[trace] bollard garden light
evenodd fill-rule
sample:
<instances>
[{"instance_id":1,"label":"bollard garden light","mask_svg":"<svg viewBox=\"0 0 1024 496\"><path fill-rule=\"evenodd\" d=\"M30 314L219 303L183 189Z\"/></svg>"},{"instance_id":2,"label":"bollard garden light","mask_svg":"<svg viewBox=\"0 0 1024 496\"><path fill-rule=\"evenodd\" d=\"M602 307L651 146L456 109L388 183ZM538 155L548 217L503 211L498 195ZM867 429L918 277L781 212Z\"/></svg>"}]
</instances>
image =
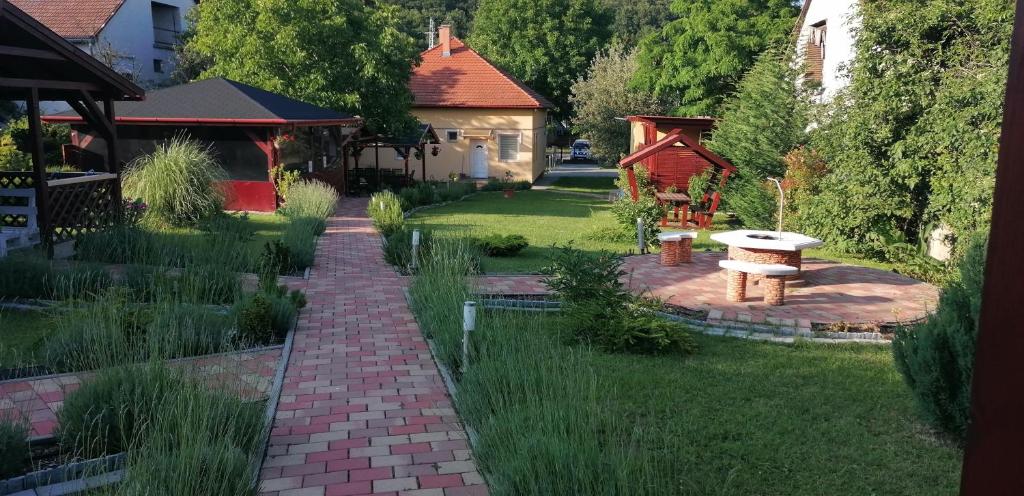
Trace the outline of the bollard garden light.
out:
<instances>
[{"instance_id":1,"label":"bollard garden light","mask_svg":"<svg viewBox=\"0 0 1024 496\"><path fill-rule=\"evenodd\" d=\"M470 344L470 335L475 330L476 316L476 303L472 301L465 301L463 311L463 339L462 362L462 372L465 373L468 367L469 362Z\"/></svg>"},{"instance_id":2,"label":"bollard garden light","mask_svg":"<svg viewBox=\"0 0 1024 496\"><path fill-rule=\"evenodd\" d=\"M411 264L412 268L415 269L418 267L418 251L420 244L421 237L420 230L417 229L412 232L412 241Z\"/></svg>"}]
</instances>

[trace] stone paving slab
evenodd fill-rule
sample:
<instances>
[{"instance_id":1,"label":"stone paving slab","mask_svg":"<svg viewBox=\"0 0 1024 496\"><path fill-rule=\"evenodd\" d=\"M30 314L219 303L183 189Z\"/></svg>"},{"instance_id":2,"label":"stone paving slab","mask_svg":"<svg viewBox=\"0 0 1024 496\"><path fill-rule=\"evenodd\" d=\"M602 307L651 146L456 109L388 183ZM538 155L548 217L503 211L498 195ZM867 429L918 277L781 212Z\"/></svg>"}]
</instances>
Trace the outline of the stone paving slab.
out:
<instances>
[{"instance_id":1,"label":"stone paving slab","mask_svg":"<svg viewBox=\"0 0 1024 496\"><path fill-rule=\"evenodd\" d=\"M308 307L302 310L261 475L261 494L272 496L391 494L450 496L487 494L487 488L473 461L468 441L427 345L403 296L406 281L383 261L380 239L365 214L366 199L343 199L319 242L316 260L307 283Z\"/></svg>"},{"instance_id":2,"label":"stone paving slab","mask_svg":"<svg viewBox=\"0 0 1024 496\"><path fill-rule=\"evenodd\" d=\"M87 381L93 373L69 373L43 377L20 379L0 382L0 419L28 420L31 425L31 436L47 436L53 434L57 423L57 412L62 405L65 396L78 389L83 381ZM181 367L201 377L209 384L236 391L244 397L259 397L268 394L280 358L281 348L275 348L250 353L246 352L176 360L171 365Z\"/></svg>"},{"instance_id":3,"label":"stone paving slab","mask_svg":"<svg viewBox=\"0 0 1024 496\"><path fill-rule=\"evenodd\" d=\"M627 257L623 268L627 272L622 281L635 292L646 293L665 299L669 303L696 310L707 310L709 321L762 323L809 329L812 323L877 323L908 322L922 318L935 309L938 301L939 289L929 284L887 271L815 259L804 259L803 276L808 285L801 287L787 287L785 305L778 307L764 305L762 288L749 282L745 302L734 303L726 300L726 281L724 272L717 264L727 256L723 253L698 252L693 254L693 263L670 267L660 266L658 254ZM478 290L483 293L510 294L535 294L548 292L538 276L484 276L477 279Z\"/></svg>"}]
</instances>

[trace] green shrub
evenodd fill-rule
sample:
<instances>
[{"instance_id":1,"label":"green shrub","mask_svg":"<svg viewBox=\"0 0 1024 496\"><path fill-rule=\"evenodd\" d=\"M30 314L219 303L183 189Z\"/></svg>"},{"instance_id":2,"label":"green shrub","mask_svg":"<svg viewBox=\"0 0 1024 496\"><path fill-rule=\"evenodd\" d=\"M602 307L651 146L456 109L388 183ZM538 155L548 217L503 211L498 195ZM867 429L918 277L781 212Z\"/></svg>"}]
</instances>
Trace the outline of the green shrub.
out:
<instances>
[{"instance_id":1,"label":"green shrub","mask_svg":"<svg viewBox=\"0 0 1024 496\"><path fill-rule=\"evenodd\" d=\"M635 202L632 198L627 173L624 169L620 170L616 186L627 193L612 205L612 212L623 231L631 233L631 239L636 243L637 227L637 219L641 219L643 224L645 244L649 246L659 246L658 234L661 232L660 221L667 213L666 208L658 203L655 196L655 191L645 167L638 165L634 167L639 196Z\"/></svg>"},{"instance_id":2,"label":"green shrub","mask_svg":"<svg viewBox=\"0 0 1024 496\"><path fill-rule=\"evenodd\" d=\"M41 256L36 256L31 253L13 253L4 258L0 259L0 298L49 298L51 294L48 282L52 279L53 272L49 261Z\"/></svg>"},{"instance_id":3,"label":"green shrub","mask_svg":"<svg viewBox=\"0 0 1024 496\"><path fill-rule=\"evenodd\" d=\"M163 366L144 366L140 367L119 367L102 370L76 390L65 397L62 408L58 412L58 425L56 434L64 447L74 450L75 455L91 458L124 451L140 440L140 436L161 412L161 406L167 396L180 387L180 376Z\"/></svg>"},{"instance_id":4,"label":"green shrub","mask_svg":"<svg viewBox=\"0 0 1024 496\"><path fill-rule=\"evenodd\" d=\"M227 174L215 161L210 150L182 136L178 136L159 147L151 154L136 158L124 171L124 186L126 197L140 198L148 204L147 216L171 225L193 225L222 211L225 198L219 182L227 179Z\"/></svg>"},{"instance_id":5,"label":"green shrub","mask_svg":"<svg viewBox=\"0 0 1024 496\"><path fill-rule=\"evenodd\" d=\"M321 226L322 220L315 218L304 217L291 219L282 236L281 241L287 249L290 260L287 272L298 272L314 265L317 240L317 236L322 232Z\"/></svg>"},{"instance_id":6,"label":"green shrub","mask_svg":"<svg viewBox=\"0 0 1024 496\"><path fill-rule=\"evenodd\" d=\"M488 192L501 191L511 189L515 191L532 190L532 182L524 180L516 181L508 181L492 178L485 185L480 187L480 191Z\"/></svg>"},{"instance_id":7,"label":"green shrub","mask_svg":"<svg viewBox=\"0 0 1024 496\"><path fill-rule=\"evenodd\" d=\"M412 265L412 243L413 229L404 228L387 236L384 248L384 258L386 262L394 266L404 273L408 272ZM417 255L421 263L429 256L433 237L430 231L426 230L421 230L420 244Z\"/></svg>"},{"instance_id":8,"label":"green shrub","mask_svg":"<svg viewBox=\"0 0 1024 496\"><path fill-rule=\"evenodd\" d=\"M897 367L912 391L921 414L928 423L962 441L966 433L970 418L970 392L983 286L986 243L982 240L974 240L960 264L960 278L950 284L943 290L937 310L923 324L897 329L892 345L893 353Z\"/></svg>"},{"instance_id":9,"label":"green shrub","mask_svg":"<svg viewBox=\"0 0 1024 496\"><path fill-rule=\"evenodd\" d=\"M19 419L0 418L0 481L20 474L25 467L30 455L30 449L28 439L30 429L26 422Z\"/></svg>"},{"instance_id":10,"label":"green shrub","mask_svg":"<svg viewBox=\"0 0 1024 496\"><path fill-rule=\"evenodd\" d=\"M269 343L273 336L274 316L274 307L271 301L261 293L256 293L240 301L236 309L239 338L245 343Z\"/></svg>"},{"instance_id":11,"label":"green shrub","mask_svg":"<svg viewBox=\"0 0 1024 496\"><path fill-rule=\"evenodd\" d=\"M621 258L606 252L592 254L567 246L558 249L552 258L551 263L544 271L547 275L542 281L561 298L566 329L575 341L592 344L607 352L627 352L645 354L678 353L691 354L696 352L697 344L684 325L662 319L655 312L661 308L661 302L632 295L620 281L625 272L621 269L623 262Z\"/></svg>"},{"instance_id":12,"label":"green shrub","mask_svg":"<svg viewBox=\"0 0 1024 496\"><path fill-rule=\"evenodd\" d=\"M708 168L699 173L692 176L689 179L687 187L687 194L691 199L693 205L699 205L709 188L712 174L712 169Z\"/></svg>"},{"instance_id":13,"label":"green shrub","mask_svg":"<svg viewBox=\"0 0 1024 496\"><path fill-rule=\"evenodd\" d=\"M313 180L304 180L291 185L288 190L287 203L280 209L281 213L289 217L298 218L306 217L320 219L327 219L333 215L340 197L336 189L321 181Z\"/></svg>"},{"instance_id":14,"label":"green shrub","mask_svg":"<svg viewBox=\"0 0 1024 496\"><path fill-rule=\"evenodd\" d=\"M437 185L436 189L440 202L449 202L458 200L476 191L476 184L473 182L445 182Z\"/></svg>"},{"instance_id":15,"label":"green shrub","mask_svg":"<svg viewBox=\"0 0 1024 496\"><path fill-rule=\"evenodd\" d=\"M393 193L389 191L382 191L371 196L368 206L367 211L368 216L372 219L374 226L382 236L387 237L401 229L404 224L404 216L400 199Z\"/></svg>"},{"instance_id":16,"label":"green shrub","mask_svg":"<svg viewBox=\"0 0 1024 496\"><path fill-rule=\"evenodd\" d=\"M482 252L488 256L497 257L513 257L530 245L524 236L516 234L507 235L493 234L476 240L476 241Z\"/></svg>"},{"instance_id":17,"label":"green shrub","mask_svg":"<svg viewBox=\"0 0 1024 496\"><path fill-rule=\"evenodd\" d=\"M730 178L723 195L725 204L729 211L735 213L745 227L752 229L773 229L777 227L778 201L774 186L770 186L765 182L755 179L748 174L741 173Z\"/></svg>"}]
</instances>

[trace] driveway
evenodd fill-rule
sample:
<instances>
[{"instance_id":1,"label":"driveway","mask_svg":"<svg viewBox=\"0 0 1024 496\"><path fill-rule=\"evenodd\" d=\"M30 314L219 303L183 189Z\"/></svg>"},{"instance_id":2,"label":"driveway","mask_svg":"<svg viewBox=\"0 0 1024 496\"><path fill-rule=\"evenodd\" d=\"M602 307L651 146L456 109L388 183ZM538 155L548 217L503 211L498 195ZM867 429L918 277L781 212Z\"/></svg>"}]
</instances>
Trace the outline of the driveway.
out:
<instances>
[{"instance_id":1,"label":"driveway","mask_svg":"<svg viewBox=\"0 0 1024 496\"><path fill-rule=\"evenodd\" d=\"M565 162L553 170L548 172L533 185L538 189L544 189L554 183L558 178L565 177L618 177L618 173L616 169L607 169L599 167L598 163L574 162Z\"/></svg>"}]
</instances>

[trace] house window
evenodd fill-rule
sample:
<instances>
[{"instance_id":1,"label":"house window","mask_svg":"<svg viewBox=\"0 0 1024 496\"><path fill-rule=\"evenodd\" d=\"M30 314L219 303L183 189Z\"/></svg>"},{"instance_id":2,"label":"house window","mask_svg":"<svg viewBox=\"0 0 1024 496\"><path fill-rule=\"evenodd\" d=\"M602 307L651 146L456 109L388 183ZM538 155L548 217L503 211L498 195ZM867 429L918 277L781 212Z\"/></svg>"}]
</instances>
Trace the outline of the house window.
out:
<instances>
[{"instance_id":1,"label":"house window","mask_svg":"<svg viewBox=\"0 0 1024 496\"><path fill-rule=\"evenodd\" d=\"M153 62L153 71L156 73L163 73L164 71L164 65L163 60L159 59L154 59Z\"/></svg>"},{"instance_id":2,"label":"house window","mask_svg":"<svg viewBox=\"0 0 1024 496\"><path fill-rule=\"evenodd\" d=\"M826 21L821 21L811 26L806 46L804 59L805 65L805 79L811 81L823 81L823 63L826 52L826 39L827 31Z\"/></svg>"},{"instance_id":3,"label":"house window","mask_svg":"<svg viewBox=\"0 0 1024 496\"><path fill-rule=\"evenodd\" d=\"M151 15L154 37L154 47L164 49L173 49L175 45L179 44L181 32L180 19L180 8L156 2L151 2Z\"/></svg>"},{"instance_id":4,"label":"house window","mask_svg":"<svg viewBox=\"0 0 1024 496\"><path fill-rule=\"evenodd\" d=\"M519 146L519 134L498 134L499 161L514 161L518 160Z\"/></svg>"},{"instance_id":5,"label":"house window","mask_svg":"<svg viewBox=\"0 0 1024 496\"><path fill-rule=\"evenodd\" d=\"M453 142L457 142L459 138L459 132L460 131L452 129L454 130L447 130L446 135L447 141L453 143Z\"/></svg>"}]
</instances>

